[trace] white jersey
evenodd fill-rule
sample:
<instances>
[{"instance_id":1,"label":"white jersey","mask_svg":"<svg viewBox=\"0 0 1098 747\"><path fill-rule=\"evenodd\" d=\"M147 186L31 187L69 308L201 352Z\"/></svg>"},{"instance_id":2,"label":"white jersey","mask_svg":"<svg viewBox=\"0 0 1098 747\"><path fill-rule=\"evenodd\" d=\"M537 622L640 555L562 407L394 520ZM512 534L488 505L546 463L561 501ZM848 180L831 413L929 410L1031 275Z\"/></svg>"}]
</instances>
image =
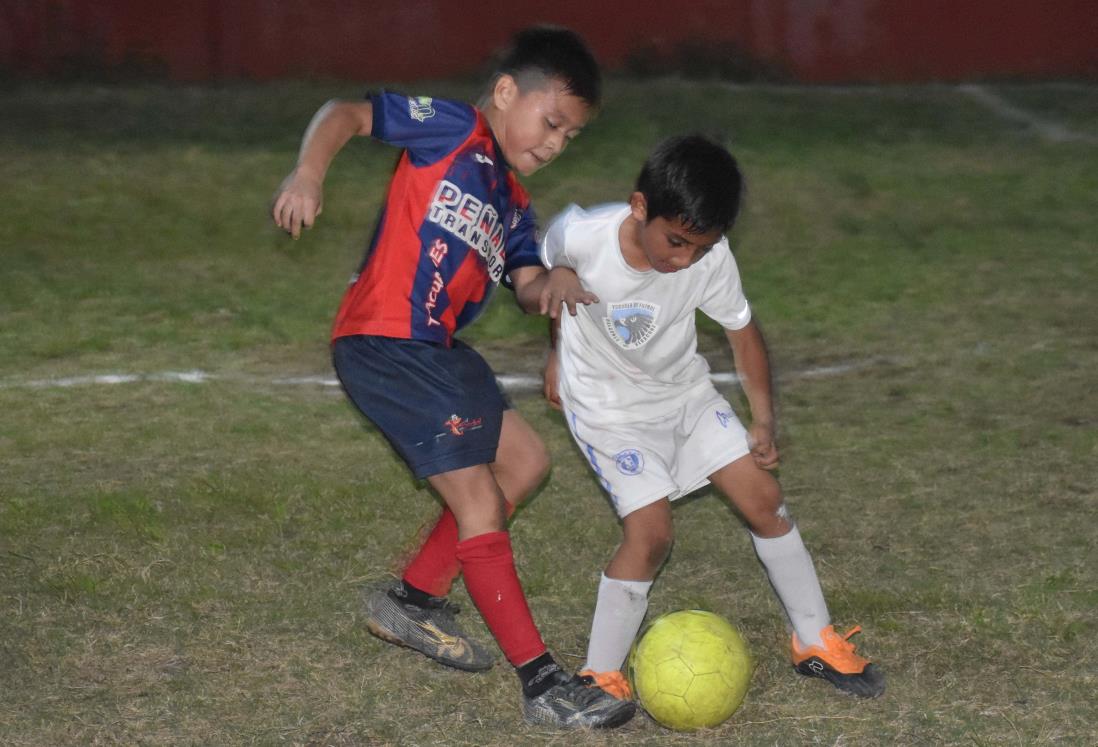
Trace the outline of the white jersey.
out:
<instances>
[{"instance_id":1,"label":"white jersey","mask_svg":"<svg viewBox=\"0 0 1098 747\"><path fill-rule=\"evenodd\" d=\"M697 351L695 310L699 309L727 330L741 329L750 322L751 313L727 239L723 238L694 265L675 273L636 270L628 265L621 252L618 229L629 214L628 204L616 203L585 210L573 204L552 221L540 245L542 260L547 267L564 266L574 269L583 285L601 300L596 304L580 307L576 317L564 312L558 345L561 395L566 405L597 413L602 422L634 422L662 416L679 406L680 396L710 384L708 363Z\"/></svg>"}]
</instances>

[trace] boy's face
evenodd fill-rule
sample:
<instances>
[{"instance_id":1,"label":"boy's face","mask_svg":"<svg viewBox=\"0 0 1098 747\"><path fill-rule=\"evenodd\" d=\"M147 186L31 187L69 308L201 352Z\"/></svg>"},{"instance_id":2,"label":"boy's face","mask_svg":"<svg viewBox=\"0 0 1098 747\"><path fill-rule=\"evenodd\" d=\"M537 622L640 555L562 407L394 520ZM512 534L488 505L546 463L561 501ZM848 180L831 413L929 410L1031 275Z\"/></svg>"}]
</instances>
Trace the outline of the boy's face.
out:
<instances>
[{"instance_id":1,"label":"boy's face","mask_svg":"<svg viewBox=\"0 0 1098 747\"><path fill-rule=\"evenodd\" d=\"M585 101L569 92L558 79L534 76L532 82L525 82L521 88L512 76L502 75L496 85L491 99L495 110L489 117L496 138L508 163L523 176L529 176L556 158L587 122L591 113Z\"/></svg>"},{"instance_id":2,"label":"boy's face","mask_svg":"<svg viewBox=\"0 0 1098 747\"><path fill-rule=\"evenodd\" d=\"M638 269L653 269L661 273L672 273L685 269L701 259L722 238L723 232L718 228L705 233L692 232L681 218L670 219L658 216L648 221L646 200L641 193L635 191L630 200L632 215L639 227L636 240L643 257L635 257L643 264L648 264L648 268L638 267Z\"/></svg>"}]
</instances>

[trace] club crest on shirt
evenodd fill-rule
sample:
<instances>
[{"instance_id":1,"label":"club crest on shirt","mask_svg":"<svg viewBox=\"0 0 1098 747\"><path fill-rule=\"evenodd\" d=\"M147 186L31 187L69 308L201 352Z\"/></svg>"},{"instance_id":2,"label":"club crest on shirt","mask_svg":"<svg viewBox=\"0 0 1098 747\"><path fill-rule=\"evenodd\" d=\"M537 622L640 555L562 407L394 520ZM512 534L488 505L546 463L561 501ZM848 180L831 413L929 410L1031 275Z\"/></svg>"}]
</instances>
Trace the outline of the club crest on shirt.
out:
<instances>
[{"instance_id":1,"label":"club crest on shirt","mask_svg":"<svg viewBox=\"0 0 1098 747\"><path fill-rule=\"evenodd\" d=\"M627 476L632 476L642 473L644 466L644 462L642 454L637 449L626 449L616 454L614 458L618 471Z\"/></svg>"},{"instance_id":2,"label":"club crest on shirt","mask_svg":"<svg viewBox=\"0 0 1098 747\"><path fill-rule=\"evenodd\" d=\"M409 113L411 118L421 123L435 115L435 111L433 107L433 98L425 96L408 97Z\"/></svg>"},{"instance_id":3,"label":"club crest on shirt","mask_svg":"<svg viewBox=\"0 0 1098 747\"><path fill-rule=\"evenodd\" d=\"M656 304L642 301L626 301L607 304L607 314L603 319L609 337L621 348L629 350L641 347L652 337L659 328L657 321L660 307Z\"/></svg>"}]
</instances>

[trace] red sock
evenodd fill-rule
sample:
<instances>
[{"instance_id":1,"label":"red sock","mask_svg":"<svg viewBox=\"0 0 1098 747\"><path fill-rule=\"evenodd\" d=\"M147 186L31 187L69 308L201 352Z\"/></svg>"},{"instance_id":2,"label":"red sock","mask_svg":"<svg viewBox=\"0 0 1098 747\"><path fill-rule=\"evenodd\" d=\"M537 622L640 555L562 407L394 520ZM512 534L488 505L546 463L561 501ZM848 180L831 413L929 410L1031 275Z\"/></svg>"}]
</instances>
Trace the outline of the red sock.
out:
<instances>
[{"instance_id":1,"label":"red sock","mask_svg":"<svg viewBox=\"0 0 1098 747\"><path fill-rule=\"evenodd\" d=\"M463 567L466 588L505 656L512 665L519 666L541 655L546 648L534 623L515 569L509 533L501 531L479 535L456 544L456 554Z\"/></svg>"},{"instance_id":2,"label":"red sock","mask_svg":"<svg viewBox=\"0 0 1098 747\"><path fill-rule=\"evenodd\" d=\"M458 542L458 533L455 517L449 508L444 507L440 517L417 554L408 565L403 574L403 579L415 587L435 597L442 597L449 594L453 582L461 572L461 565L456 555L456 549ZM515 507L505 500L505 507L508 519L514 513Z\"/></svg>"}]
</instances>

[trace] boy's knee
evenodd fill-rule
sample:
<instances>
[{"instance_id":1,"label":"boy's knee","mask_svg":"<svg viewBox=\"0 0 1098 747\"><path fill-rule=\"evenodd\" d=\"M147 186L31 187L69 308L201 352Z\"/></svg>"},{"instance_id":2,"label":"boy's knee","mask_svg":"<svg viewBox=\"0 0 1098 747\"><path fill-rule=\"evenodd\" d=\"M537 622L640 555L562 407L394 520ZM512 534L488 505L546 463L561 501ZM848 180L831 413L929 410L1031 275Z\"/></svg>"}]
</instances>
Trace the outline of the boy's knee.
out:
<instances>
[{"instance_id":1,"label":"boy's knee","mask_svg":"<svg viewBox=\"0 0 1098 747\"><path fill-rule=\"evenodd\" d=\"M539 441L537 448L533 452L531 459L531 474L535 484L541 484L548 476L550 470L551 464L550 456L547 448L544 443Z\"/></svg>"},{"instance_id":2,"label":"boy's knee","mask_svg":"<svg viewBox=\"0 0 1098 747\"><path fill-rule=\"evenodd\" d=\"M643 540L644 548L650 567L659 567L667 559L674 541L673 529L669 526L655 529L645 533Z\"/></svg>"},{"instance_id":3,"label":"boy's knee","mask_svg":"<svg viewBox=\"0 0 1098 747\"><path fill-rule=\"evenodd\" d=\"M780 492L775 496L769 496L757 506L756 510L748 519L751 531L758 537L771 538L781 536L789 532L793 527L793 520Z\"/></svg>"}]
</instances>

